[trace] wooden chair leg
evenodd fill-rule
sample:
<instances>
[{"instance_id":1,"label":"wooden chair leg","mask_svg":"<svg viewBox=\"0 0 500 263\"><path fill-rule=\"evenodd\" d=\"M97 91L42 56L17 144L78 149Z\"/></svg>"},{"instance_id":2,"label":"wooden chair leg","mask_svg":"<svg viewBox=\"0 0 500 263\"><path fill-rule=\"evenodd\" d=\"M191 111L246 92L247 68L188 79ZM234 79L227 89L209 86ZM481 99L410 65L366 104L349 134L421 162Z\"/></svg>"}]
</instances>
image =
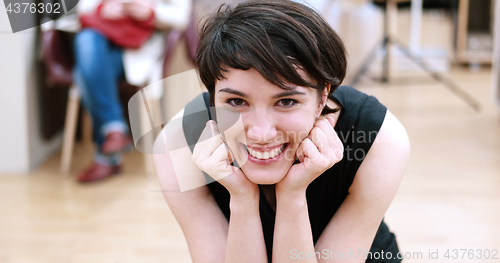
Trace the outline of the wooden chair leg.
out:
<instances>
[{"instance_id":1,"label":"wooden chair leg","mask_svg":"<svg viewBox=\"0 0 500 263\"><path fill-rule=\"evenodd\" d=\"M394 54L392 41L397 33L397 5L396 1L392 0L388 0L386 4L385 22L384 29L386 35L385 44L385 55L383 65L382 82L387 82L390 77L390 72L393 54Z\"/></svg>"},{"instance_id":2,"label":"wooden chair leg","mask_svg":"<svg viewBox=\"0 0 500 263\"><path fill-rule=\"evenodd\" d=\"M93 140L92 135L93 137L92 130L92 120L91 116L89 112L85 110L82 115L82 139L83 145L87 146L88 145L93 145Z\"/></svg>"},{"instance_id":3,"label":"wooden chair leg","mask_svg":"<svg viewBox=\"0 0 500 263\"><path fill-rule=\"evenodd\" d=\"M61 157L61 165L60 169L62 174L67 175L70 167L73 153L73 149L78 116L78 112L80 101L80 92L76 86L72 86L69 91L68 101L67 106L64 131L63 137L63 141Z\"/></svg>"}]
</instances>

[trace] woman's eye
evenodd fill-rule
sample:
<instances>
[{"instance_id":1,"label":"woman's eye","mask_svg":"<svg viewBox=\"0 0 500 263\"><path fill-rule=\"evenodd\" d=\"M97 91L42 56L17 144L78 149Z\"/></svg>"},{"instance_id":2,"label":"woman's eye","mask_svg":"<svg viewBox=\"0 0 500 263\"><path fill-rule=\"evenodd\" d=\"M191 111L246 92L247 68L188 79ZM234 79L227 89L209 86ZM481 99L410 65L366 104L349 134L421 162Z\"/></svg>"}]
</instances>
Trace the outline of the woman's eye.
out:
<instances>
[{"instance_id":1,"label":"woman's eye","mask_svg":"<svg viewBox=\"0 0 500 263\"><path fill-rule=\"evenodd\" d=\"M283 99L278 102L279 106L290 107L294 105L294 104L298 102L297 101L292 99Z\"/></svg>"},{"instance_id":2,"label":"woman's eye","mask_svg":"<svg viewBox=\"0 0 500 263\"><path fill-rule=\"evenodd\" d=\"M225 102L228 103L230 105L235 107L242 106L246 103L245 102L243 99L236 98L232 98L234 99L229 99Z\"/></svg>"}]
</instances>

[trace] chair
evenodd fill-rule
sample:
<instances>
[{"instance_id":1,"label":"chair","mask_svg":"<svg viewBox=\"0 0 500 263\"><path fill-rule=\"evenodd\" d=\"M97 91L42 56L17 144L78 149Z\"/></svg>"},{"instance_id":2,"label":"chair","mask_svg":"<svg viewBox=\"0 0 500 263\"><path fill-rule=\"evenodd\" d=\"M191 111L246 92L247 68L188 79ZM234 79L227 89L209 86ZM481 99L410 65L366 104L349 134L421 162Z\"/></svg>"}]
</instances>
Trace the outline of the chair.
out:
<instances>
[{"instance_id":1,"label":"chair","mask_svg":"<svg viewBox=\"0 0 500 263\"><path fill-rule=\"evenodd\" d=\"M373 0L373 2L386 2L386 9L384 17L384 34L383 39L377 47L369 56L363 64L360 69L355 75L350 85L354 86L360 81L361 76L365 74L368 67L374 58L376 51L381 46L384 52L383 63L383 68L381 80L383 82L387 82L389 79L389 71L391 59L391 55L392 45L399 44L395 38L397 31L397 4L401 2L408 2L411 0Z\"/></svg>"},{"instance_id":2,"label":"chair","mask_svg":"<svg viewBox=\"0 0 500 263\"><path fill-rule=\"evenodd\" d=\"M72 59L67 59L73 57L71 49L63 49L61 43L62 35L68 33L60 30L55 25L43 31L42 36L42 58L47 69L49 78L49 84L52 86L71 86L68 96L65 124L63 138L61 164L60 169L63 174L67 174L71 165L76 129L78 115L78 111L80 104L81 95L78 89L72 80ZM177 30L171 30L165 35L166 39L165 53L163 65L163 73L162 77L165 78L167 73L170 68L175 49L181 37L186 38L186 44L191 48L188 48L188 55L191 61L193 61L192 44L196 50L197 39L193 35L197 35L195 23L193 19L187 31L181 32ZM137 91L143 88L132 86L124 81L120 85L120 89L133 87ZM152 166L149 156L145 155L146 165L149 172ZM160 105L160 96L153 98L149 98L154 105ZM162 94L162 92L155 92L155 94Z\"/></svg>"}]
</instances>

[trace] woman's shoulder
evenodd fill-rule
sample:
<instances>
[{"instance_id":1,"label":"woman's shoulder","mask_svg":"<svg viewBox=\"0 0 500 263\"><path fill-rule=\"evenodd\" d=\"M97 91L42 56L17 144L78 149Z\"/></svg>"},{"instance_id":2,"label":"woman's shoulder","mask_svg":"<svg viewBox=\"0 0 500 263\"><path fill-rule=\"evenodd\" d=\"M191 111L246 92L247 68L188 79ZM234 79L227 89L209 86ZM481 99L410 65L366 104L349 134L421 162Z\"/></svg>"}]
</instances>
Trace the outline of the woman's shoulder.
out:
<instances>
[{"instance_id":1,"label":"woman's shoulder","mask_svg":"<svg viewBox=\"0 0 500 263\"><path fill-rule=\"evenodd\" d=\"M336 126L337 129L346 131L351 130L378 131L383 123L387 110L387 108L374 97L348 86L339 86L332 95L332 99L341 106L341 111L339 120Z\"/></svg>"}]
</instances>

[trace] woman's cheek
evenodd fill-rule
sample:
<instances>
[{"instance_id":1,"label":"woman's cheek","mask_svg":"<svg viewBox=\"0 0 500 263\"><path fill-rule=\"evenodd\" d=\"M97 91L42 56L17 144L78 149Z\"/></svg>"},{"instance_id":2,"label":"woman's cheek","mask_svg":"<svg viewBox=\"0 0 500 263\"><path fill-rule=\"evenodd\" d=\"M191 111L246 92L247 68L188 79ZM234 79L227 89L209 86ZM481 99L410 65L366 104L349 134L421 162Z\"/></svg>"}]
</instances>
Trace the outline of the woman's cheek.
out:
<instances>
[{"instance_id":1,"label":"woman's cheek","mask_svg":"<svg viewBox=\"0 0 500 263\"><path fill-rule=\"evenodd\" d=\"M289 123L288 127L286 127L287 131L286 133L288 138L287 138L289 142L294 143L299 143L307 137L313 127L314 123L313 121L305 122L295 121Z\"/></svg>"}]
</instances>

